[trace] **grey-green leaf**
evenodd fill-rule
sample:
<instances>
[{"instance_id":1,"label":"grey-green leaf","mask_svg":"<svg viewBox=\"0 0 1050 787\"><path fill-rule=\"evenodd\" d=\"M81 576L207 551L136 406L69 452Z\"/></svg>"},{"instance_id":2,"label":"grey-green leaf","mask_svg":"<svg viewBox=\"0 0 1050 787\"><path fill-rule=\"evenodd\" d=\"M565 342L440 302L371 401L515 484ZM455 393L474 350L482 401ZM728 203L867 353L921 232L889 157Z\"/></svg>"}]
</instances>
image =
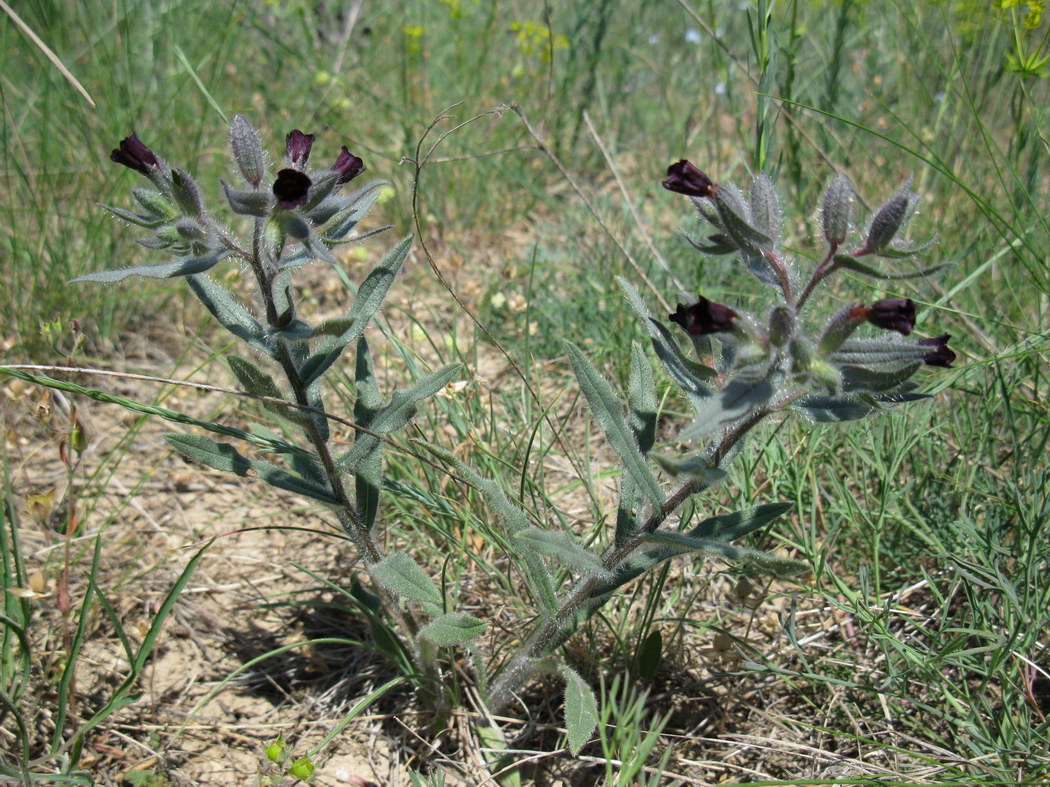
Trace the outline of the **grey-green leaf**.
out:
<instances>
[{"instance_id":1,"label":"grey-green leaf","mask_svg":"<svg viewBox=\"0 0 1050 787\"><path fill-rule=\"evenodd\" d=\"M647 497L654 507L659 507L664 501L664 494L640 450L639 446L623 416L623 408L609 385L593 366L580 349L570 342L566 342L570 362L593 415L603 430L611 446L623 462L625 471L630 473L639 490Z\"/></svg>"},{"instance_id":2,"label":"grey-green leaf","mask_svg":"<svg viewBox=\"0 0 1050 787\"><path fill-rule=\"evenodd\" d=\"M650 364L641 346L636 342L632 342L632 361L627 395L629 411L629 424L632 432L642 453L647 454L652 447L655 441L658 404L655 385Z\"/></svg>"},{"instance_id":3,"label":"grey-green leaf","mask_svg":"<svg viewBox=\"0 0 1050 787\"><path fill-rule=\"evenodd\" d=\"M838 266L866 276L882 280L907 280L929 276L955 264L953 261L947 261L917 270L906 272L884 272L863 263L848 255L839 254L833 259ZM887 254L879 256L892 256ZM899 256L910 256L910 254Z\"/></svg>"},{"instance_id":4,"label":"grey-green leaf","mask_svg":"<svg viewBox=\"0 0 1050 787\"><path fill-rule=\"evenodd\" d=\"M529 528L516 534L515 539L524 547L537 553L556 558L573 569L592 575L605 578L609 576L609 572L603 566L599 557L576 542L570 533L563 531L553 531L536 528Z\"/></svg>"},{"instance_id":5,"label":"grey-green leaf","mask_svg":"<svg viewBox=\"0 0 1050 787\"><path fill-rule=\"evenodd\" d=\"M189 434L165 434L164 436L168 443L189 458L217 470L233 473L240 476L246 476L251 466L250 461L239 453L233 446L225 443L219 443L201 435Z\"/></svg>"},{"instance_id":6,"label":"grey-green leaf","mask_svg":"<svg viewBox=\"0 0 1050 787\"><path fill-rule=\"evenodd\" d=\"M368 323L380 307L389 289L407 257L412 239L410 235L398 243L369 274L360 287L347 317L354 321L342 335L328 340L303 366L301 373L307 384L314 382L338 359L343 350L349 343L354 342L362 335Z\"/></svg>"},{"instance_id":7,"label":"grey-green leaf","mask_svg":"<svg viewBox=\"0 0 1050 787\"><path fill-rule=\"evenodd\" d=\"M564 699L565 709L565 719L569 749L573 755L577 755L590 738L597 726L598 720L597 699L592 689L576 671L566 665L560 665L559 669L566 682Z\"/></svg>"},{"instance_id":8,"label":"grey-green leaf","mask_svg":"<svg viewBox=\"0 0 1050 787\"><path fill-rule=\"evenodd\" d=\"M70 280L70 283L84 282L107 283L119 282L130 276L136 275L154 279L164 279L202 273L213 267L230 252L226 249L210 250L201 256L181 257L166 263L155 265L148 265L112 270L100 271L83 275Z\"/></svg>"},{"instance_id":9,"label":"grey-green leaf","mask_svg":"<svg viewBox=\"0 0 1050 787\"><path fill-rule=\"evenodd\" d=\"M274 199L271 193L267 191L244 190L234 188L224 181L220 180L220 184L223 188L228 202L232 211L240 215L248 215L261 218L269 215L273 205Z\"/></svg>"},{"instance_id":10,"label":"grey-green leaf","mask_svg":"<svg viewBox=\"0 0 1050 787\"><path fill-rule=\"evenodd\" d=\"M371 576L385 588L396 595L410 601L426 605L440 605L442 598L438 588L417 563L407 554L400 552L393 552L371 567Z\"/></svg>"},{"instance_id":11,"label":"grey-green leaf","mask_svg":"<svg viewBox=\"0 0 1050 787\"><path fill-rule=\"evenodd\" d=\"M680 433L679 439L683 441L696 440L720 429L727 427L768 404L774 394L774 388L769 378L763 377L758 379L748 379L734 378L717 394L704 402L698 410L694 422Z\"/></svg>"},{"instance_id":12,"label":"grey-green leaf","mask_svg":"<svg viewBox=\"0 0 1050 787\"><path fill-rule=\"evenodd\" d=\"M191 290L219 323L234 335L271 357L276 357L276 353L264 340L265 332L261 324L223 287L204 274L199 274L187 277L187 282Z\"/></svg>"},{"instance_id":13,"label":"grey-green leaf","mask_svg":"<svg viewBox=\"0 0 1050 787\"><path fill-rule=\"evenodd\" d=\"M487 626L485 622L468 614L460 612L450 612L432 620L419 631L419 637L440 646L453 646L469 642L484 633Z\"/></svg>"}]
</instances>

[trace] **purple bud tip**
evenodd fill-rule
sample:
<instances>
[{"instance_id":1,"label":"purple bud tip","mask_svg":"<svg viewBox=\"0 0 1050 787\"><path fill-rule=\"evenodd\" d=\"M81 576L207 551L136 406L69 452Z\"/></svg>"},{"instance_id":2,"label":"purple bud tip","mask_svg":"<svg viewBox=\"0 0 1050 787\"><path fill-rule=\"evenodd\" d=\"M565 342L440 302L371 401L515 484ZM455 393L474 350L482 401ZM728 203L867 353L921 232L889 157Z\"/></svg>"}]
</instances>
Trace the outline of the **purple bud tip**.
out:
<instances>
[{"instance_id":1,"label":"purple bud tip","mask_svg":"<svg viewBox=\"0 0 1050 787\"><path fill-rule=\"evenodd\" d=\"M119 143L119 147L111 152L110 157L112 161L126 166L143 174L148 175L151 167L157 166L158 160L155 154L134 133L130 136L125 138Z\"/></svg>"},{"instance_id":2,"label":"purple bud tip","mask_svg":"<svg viewBox=\"0 0 1050 787\"><path fill-rule=\"evenodd\" d=\"M286 136L286 150L287 158L293 166L300 168L304 168L308 161L312 145L316 137L312 134L306 134L298 129L294 129Z\"/></svg>"},{"instance_id":3,"label":"purple bud tip","mask_svg":"<svg viewBox=\"0 0 1050 787\"><path fill-rule=\"evenodd\" d=\"M882 329L896 331L906 336L910 334L915 324L916 316L914 302L909 299L889 299L875 302L867 309L866 320L877 327Z\"/></svg>"},{"instance_id":4,"label":"purple bud tip","mask_svg":"<svg viewBox=\"0 0 1050 787\"><path fill-rule=\"evenodd\" d=\"M283 169L278 172L272 189L280 207L286 210L292 210L302 205L307 201L309 191L312 181L306 174L294 169Z\"/></svg>"},{"instance_id":5,"label":"purple bud tip","mask_svg":"<svg viewBox=\"0 0 1050 787\"><path fill-rule=\"evenodd\" d=\"M362 159L350 153L347 147L344 145L332 169L338 173L337 185L342 185L348 182L364 171L365 167Z\"/></svg>"},{"instance_id":6,"label":"purple bud tip","mask_svg":"<svg viewBox=\"0 0 1050 787\"><path fill-rule=\"evenodd\" d=\"M928 365L949 368L956 358L956 354L948 348L947 343L950 338L949 333L942 336L918 340L917 345L931 348L929 352L924 356L924 362Z\"/></svg>"},{"instance_id":7,"label":"purple bud tip","mask_svg":"<svg viewBox=\"0 0 1050 787\"><path fill-rule=\"evenodd\" d=\"M709 177L687 160L682 159L667 168L667 177L662 183L664 188L671 191L693 197L711 197L717 187Z\"/></svg>"},{"instance_id":8,"label":"purple bud tip","mask_svg":"<svg viewBox=\"0 0 1050 787\"><path fill-rule=\"evenodd\" d=\"M680 326L690 335L702 335L727 331L732 327L732 321L740 315L728 307L711 301L701 296L698 303L687 307L679 302L676 312L669 315L669 319Z\"/></svg>"}]
</instances>

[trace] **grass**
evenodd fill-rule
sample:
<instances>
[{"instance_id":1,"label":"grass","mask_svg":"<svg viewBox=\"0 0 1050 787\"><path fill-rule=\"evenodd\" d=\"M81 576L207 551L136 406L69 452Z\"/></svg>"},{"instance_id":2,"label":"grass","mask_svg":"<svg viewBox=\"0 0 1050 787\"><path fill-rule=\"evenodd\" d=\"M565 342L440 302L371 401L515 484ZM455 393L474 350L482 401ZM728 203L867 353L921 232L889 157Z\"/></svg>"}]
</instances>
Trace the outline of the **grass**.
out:
<instances>
[{"instance_id":1,"label":"grass","mask_svg":"<svg viewBox=\"0 0 1050 787\"><path fill-rule=\"evenodd\" d=\"M834 285L828 299L915 297L963 354L955 369L927 378L937 398L849 430L791 422L763 431L740 456L725 484L699 501L697 517L745 504L793 500L795 512L755 544L785 547L812 562L812 572L795 585L761 583L761 599L731 599L735 579L714 566L681 562L639 583L583 631L568 653L590 679L611 672L601 710L609 724L583 755L638 766L637 746L653 746L647 764L695 779L887 779L902 783L1012 784L1048 778L1050 608L1047 373L1050 229L1047 223L1047 78L1022 81L1002 67L1014 30L970 3L781 2L771 8L688 2L415 2L363 5L354 27L306 2L229 4L176 0L165 4L31 3L18 11L85 86L97 105L92 109L5 16L0 16L0 100L3 106L0 212L5 361L57 362L65 357L40 333L41 322L80 320L88 337L82 363L223 379L194 338L201 327L173 286L70 288L62 283L82 272L149 260L96 204L125 205L129 178L104 156L132 128L170 160L192 165L209 188L225 169L222 112L249 114L275 149L292 126L320 134L316 156L332 155L343 141L397 189L378 217L404 235L417 224L437 266L486 330L473 327L418 256L385 312L384 373L397 380L457 360L476 375L461 394L434 400L415 422L416 435L445 441L544 520L601 540L615 479L567 368L562 340L579 342L612 379L626 385L630 341L641 336L612 279L623 274L653 303L693 292L762 309L734 265L698 257L674 231L694 225L682 202L657 187L667 162L687 156L718 177L742 182L760 162L773 171L802 231L833 165L843 167L864 194L888 197L911 172L927 197L914 227L940 239L928 258L959 260L939 278L872 292L868 281ZM8 718L48 715L53 702L80 701L82 723L121 695L102 681L89 699L63 679L63 657L52 670L25 670L19 638L76 662L74 643L44 636L56 620L99 641L128 635L130 608L119 602L146 581L159 599L182 580L146 544L120 541L111 549L134 556L134 570L92 563L94 535L117 532L130 510L109 500L115 477L134 490L180 470L140 452L143 424L104 419L105 443L75 498L83 537L58 535L25 515L26 495L40 492L58 443L27 424L23 392L6 388L5 587L25 587L32 563L53 582L65 577L75 603L67 608L6 596L2 672ZM384 503L393 541L408 545L450 596L507 629L528 609L501 559L508 546L480 497L414 457L404 440L388 459L399 485ZM520 750L553 751L559 744L556 688L539 686L529 698L538 732L521 736ZM0 737L3 767L55 752L29 725L23 738ZM659 666L634 694L619 676L637 674L640 645L653 630L663 634ZM307 548L306 568L337 583L350 577L337 547ZM620 772L608 765L539 758L553 774L574 772L614 785ZM412 209L417 141L441 113L436 133L452 130L422 166ZM98 779L114 779L129 766L86 735ZM148 716L117 715L95 730L145 740ZM149 742L171 780L189 779L167 738ZM393 677L371 663L349 690L359 700ZM359 621L360 613L301 573L294 582ZM239 523L286 517L285 502L261 499ZM311 717L309 682L291 680L280 688ZM405 717L406 695L391 692L376 714ZM514 111L482 114L513 101L542 136L545 153ZM739 643L744 665L714 646L720 631ZM684 407L668 393L663 403L667 430ZM412 762L436 774L443 761L431 751ZM149 348L193 356L183 364L150 356ZM277 610L308 607L301 597L277 596ZM353 383L344 377L331 398L352 401ZM452 762L474 762L468 733ZM83 616L94 591L111 607ZM227 528L202 520L198 537ZM318 742L302 732L297 753ZM628 255L654 284L647 291ZM153 402L157 390L127 392Z\"/></svg>"}]
</instances>

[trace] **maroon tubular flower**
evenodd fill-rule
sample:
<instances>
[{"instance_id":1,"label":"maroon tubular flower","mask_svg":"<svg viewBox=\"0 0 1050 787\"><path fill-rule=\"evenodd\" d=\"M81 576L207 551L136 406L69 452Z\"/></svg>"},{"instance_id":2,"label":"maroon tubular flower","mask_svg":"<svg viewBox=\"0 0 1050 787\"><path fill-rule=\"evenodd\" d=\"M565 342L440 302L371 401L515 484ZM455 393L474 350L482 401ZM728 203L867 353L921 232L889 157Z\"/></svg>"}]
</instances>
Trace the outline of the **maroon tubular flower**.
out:
<instances>
[{"instance_id":1,"label":"maroon tubular flower","mask_svg":"<svg viewBox=\"0 0 1050 787\"><path fill-rule=\"evenodd\" d=\"M315 139L315 135L311 134L306 134L298 129L295 129L286 136L286 152L288 159L293 166L301 169L305 168L309 158L311 147Z\"/></svg>"},{"instance_id":2,"label":"maroon tubular flower","mask_svg":"<svg viewBox=\"0 0 1050 787\"><path fill-rule=\"evenodd\" d=\"M341 151L332 169L338 173L337 185L342 185L348 182L364 171L365 168L362 159L351 154L346 146L342 146Z\"/></svg>"},{"instance_id":3,"label":"maroon tubular flower","mask_svg":"<svg viewBox=\"0 0 1050 787\"><path fill-rule=\"evenodd\" d=\"M950 368L951 364L956 358L956 354L947 347L947 343L950 338L948 333L938 337L918 340L917 344L923 346L931 348L924 358L925 364L938 367Z\"/></svg>"},{"instance_id":4,"label":"maroon tubular flower","mask_svg":"<svg viewBox=\"0 0 1050 787\"><path fill-rule=\"evenodd\" d=\"M310 187L312 183L311 179L305 174L297 170L285 168L279 171L272 189L280 207L286 210L292 210L302 205L307 201Z\"/></svg>"},{"instance_id":5,"label":"maroon tubular flower","mask_svg":"<svg viewBox=\"0 0 1050 787\"><path fill-rule=\"evenodd\" d=\"M711 301L701 296L697 304L687 307L681 303L677 304L677 311L669 315L669 319L680 326L690 335L702 335L727 331L731 329L733 319L738 317L737 313L728 307Z\"/></svg>"},{"instance_id":6,"label":"maroon tubular flower","mask_svg":"<svg viewBox=\"0 0 1050 787\"><path fill-rule=\"evenodd\" d=\"M875 302L867 310L866 320L877 327L882 329L896 331L907 337L915 326L915 305L911 299L890 299Z\"/></svg>"},{"instance_id":7,"label":"maroon tubular flower","mask_svg":"<svg viewBox=\"0 0 1050 787\"><path fill-rule=\"evenodd\" d=\"M671 191L693 197L708 197L712 196L716 187L712 180L704 173L687 160L682 159L667 168L667 177L662 183L664 188Z\"/></svg>"},{"instance_id":8,"label":"maroon tubular flower","mask_svg":"<svg viewBox=\"0 0 1050 787\"><path fill-rule=\"evenodd\" d=\"M145 175L149 174L151 167L157 166L158 160L155 154L134 134L123 139L119 144L119 148L113 150L110 157L112 161L124 165Z\"/></svg>"}]
</instances>

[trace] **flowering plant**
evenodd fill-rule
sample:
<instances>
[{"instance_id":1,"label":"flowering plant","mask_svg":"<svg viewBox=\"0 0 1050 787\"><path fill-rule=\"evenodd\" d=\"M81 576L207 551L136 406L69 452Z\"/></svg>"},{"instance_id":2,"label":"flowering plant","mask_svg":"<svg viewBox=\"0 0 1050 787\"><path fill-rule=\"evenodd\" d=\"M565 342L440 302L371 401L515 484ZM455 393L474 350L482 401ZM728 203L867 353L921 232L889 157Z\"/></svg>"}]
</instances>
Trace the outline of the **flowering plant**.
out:
<instances>
[{"instance_id":1,"label":"flowering plant","mask_svg":"<svg viewBox=\"0 0 1050 787\"><path fill-rule=\"evenodd\" d=\"M135 275L157 278L183 277L211 315L281 376L281 383L252 358L227 357L238 382L300 437L259 428L247 433L217 425L211 431L239 438L280 457L281 464L245 456L234 445L197 434L167 435L170 444L193 460L317 500L332 512L358 549L376 595L354 591L374 625L385 613L397 626L407 671L419 671L433 688L457 662L436 657L442 648L464 648L471 653L480 696L490 712L499 713L535 674L547 672L563 676L569 747L578 752L593 731L598 719L595 694L574 668L556 655L560 646L619 589L674 556L695 553L738 563L746 570L790 576L808 564L732 543L774 521L790 504L769 503L691 523L673 519L688 500L719 482L750 431L769 418L794 412L814 421L849 421L924 397L913 377L923 365L948 367L955 358L946 336L906 341L916 326L916 304L900 297L844 306L817 330L807 330L810 302L822 282L840 269L875 278L898 279L927 275L942 266L902 273L883 273L862 260L869 257L910 258L929 247L902 238L918 201L908 183L875 212L864 233L854 240L854 191L844 176L833 177L824 194L819 214L827 253L806 278L781 248L782 211L774 185L764 174L753 179L747 196L732 185L720 185L685 159L669 167L664 188L689 196L712 234L692 244L704 254L739 257L746 269L778 296L763 318L701 297L691 305L679 303L668 319L683 330L692 358L669 328L651 317L640 295L625 281L619 281L663 367L692 407L693 418L670 443L689 447L677 457L656 453L658 397L647 353L635 343L625 404L579 348L567 341L565 349L584 398L622 465L614 531L601 551L586 547L564 527L546 527L497 484L442 447L420 443L478 490L506 529L510 555L536 608L529 632L501 663L487 664L477 642L487 622L448 608L443 593L407 552L384 553L374 535L384 479L383 444L389 434L407 425L420 401L452 381L459 367L447 365L384 401L375 382L371 355L363 334L407 257L410 239L402 240L361 282L346 317L312 324L299 314L291 277L302 266L316 260L337 264L330 251L346 239L375 200L383 181L374 181L345 196L340 191L365 168L345 146L330 168L308 170L314 136L294 129L286 138L285 165L271 178L257 132L239 115L231 124L231 146L244 186L222 185L231 211L252 218L250 241L242 244L206 210L199 187L186 172L171 167L133 134L111 156L149 179L155 188L132 191L143 213L109 207L110 212L153 233L141 243L173 255L168 263L88 274L78 281L113 282ZM329 420L321 395L322 379L352 343L356 350L355 443L340 455L332 449ZM225 257L246 263L254 275L259 320L237 297L206 274ZM864 324L880 333L857 339ZM660 472L678 485L669 493ZM429 696L441 706L441 690Z\"/></svg>"}]
</instances>

